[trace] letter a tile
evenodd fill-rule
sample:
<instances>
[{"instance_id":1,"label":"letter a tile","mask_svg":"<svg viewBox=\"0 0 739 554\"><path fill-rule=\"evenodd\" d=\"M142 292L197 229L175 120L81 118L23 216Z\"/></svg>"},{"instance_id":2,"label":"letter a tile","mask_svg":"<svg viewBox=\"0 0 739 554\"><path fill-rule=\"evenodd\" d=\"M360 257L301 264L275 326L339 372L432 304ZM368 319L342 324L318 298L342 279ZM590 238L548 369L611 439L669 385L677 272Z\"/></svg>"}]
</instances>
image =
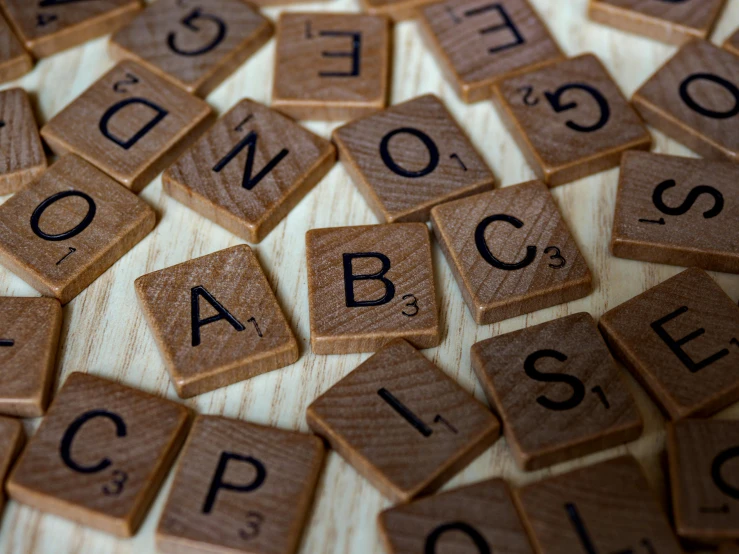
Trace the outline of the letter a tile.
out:
<instances>
[{"instance_id":1,"label":"letter a tile","mask_svg":"<svg viewBox=\"0 0 739 554\"><path fill-rule=\"evenodd\" d=\"M97 377L80 373L72 373L54 400L47 415L21 455L8 481L7 488L10 497L24 504L121 537L130 537L136 532L179 450L185 438L189 410L182 405Z\"/></svg>"},{"instance_id":2,"label":"letter a tile","mask_svg":"<svg viewBox=\"0 0 739 554\"><path fill-rule=\"evenodd\" d=\"M208 392L294 363L299 357L298 345L253 251L247 245L239 245L140 277L135 282L137 295L178 394L184 398Z\"/></svg>"},{"instance_id":3,"label":"letter a tile","mask_svg":"<svg viewBox=\"0 0 739 554\"><path fill-rule=\"evenodd\" d=\"M22 424L19 420L4 417L0 417L0 518L2 515L5 502L5 481L9 471L15 458L20 451L24 442L24 436Z\"/></svg>"},{"instance_id":4,"label":"letter a tile","mask_svg":"<svg viewBox=\"0 0 739 554\"><path fill-rule=\"evenodd\" d=\"M731 404L739 399L739 308L706 272L696 268L690 268L604 314L600 319L599 326L613 352L631 371L670 418L707 417Z\"/></svg>"},{"instance_id":5,"label":"letter a tile","mask_svg":"<svg viewBox=\"0 0 739 554\"><path fill-rule=\"evenodd\" d=\"M309 406L307 413L308 424L315 432L326 439L334 449L385 495L395 501L407 501L417 496L432 493L491 445L499 437L499 423L490 412L405 341L397 340L387 345L336 384Z\"/></svg>"},{"instance_id":6,"label":"letter a tile","mask_svg":"<svg viewBox=\"0 0 739 554\"><path fill-rule=\"evenodd\" d=\"M17 79L32 70L33 66L33 60L30 55L24 48L6 20L0 12L0 84Z\"/></svg>"},{"instance_id":7,"label":"letter a tile","mask_svg":"<svg viewBox=\"0 0 739 554\"><path fill-rule=\"evenodd\" d=\"M47 169L47 161L39 134L37 123L26 92L20 88L13 88L0 92L0 194L7 194L20 190L35 179Z\"/></svg>"},{"instance_id":8,"label":"letter a tile","mask_svg":"<svg viewBox=\"0 0 739 554\"><path fill-rule=\"evenodd\" d=\"M133 191L138 192L176 159L178 155L197 139L215 117L208 104L131 61L125 61L118 64L47 123L40 132L55 154L71 152L90 162Z\"/></svg>"},{"instance_id":9,"label":"letter a tile","mask_svg":"<svg viewBox=\"0 0 739 554\"><path fill-rule=\"evenodd\" d=\"M157 529L157 544L160 552L175 554L187 552L270 554L294 554L298 548L304 525L309 515L325 452L323 442L316 436L255 425L241 421L212 416L199 416L194 422L175 475L173 485Z\"/></svg>"},{"instance_id":10,"label":"letter a tile","mask_svg":"<svg viewBox=\"0 0 739 554\"><path fill-rule=\"evenodd\" d=\"M429 231L424 223L401 224L348 227L311 230L306 234L311 340L312 351L317 354L341 354L376 351L394 338L404 338L418 348L431 348L440 343L440 331L432 262Z\"/></svg>"}]
</instances>

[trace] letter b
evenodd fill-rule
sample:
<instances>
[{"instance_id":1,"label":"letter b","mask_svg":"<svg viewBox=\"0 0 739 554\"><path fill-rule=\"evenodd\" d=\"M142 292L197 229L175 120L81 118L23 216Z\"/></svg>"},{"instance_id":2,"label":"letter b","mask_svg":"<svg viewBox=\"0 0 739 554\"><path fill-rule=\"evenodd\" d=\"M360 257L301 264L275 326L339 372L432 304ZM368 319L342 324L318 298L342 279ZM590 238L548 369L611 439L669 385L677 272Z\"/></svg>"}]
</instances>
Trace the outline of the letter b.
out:
<instances>
[{"instance_id":1,"label":"letter b","mask_svg":"<svg viewBox=\"0 0 739 554\"><path fill-rule=\"evenodd\" d=\"M343 254L343 261L345 292L346 307L358 307L377 306L389 303L394 298L395 292L395 285L385 276L391 267L390 261L384 254L372 252L366 253L355 253ZM359 301L355 299L354 286L354 282L362 280L377 280L383 283L385 287L385 294L380 298L372 300ZM359 258L375 258L381 261L382 266L380 271L372 274L360 275L355 275L353 272L352 261Z\"/></svg>"}]
</instances>

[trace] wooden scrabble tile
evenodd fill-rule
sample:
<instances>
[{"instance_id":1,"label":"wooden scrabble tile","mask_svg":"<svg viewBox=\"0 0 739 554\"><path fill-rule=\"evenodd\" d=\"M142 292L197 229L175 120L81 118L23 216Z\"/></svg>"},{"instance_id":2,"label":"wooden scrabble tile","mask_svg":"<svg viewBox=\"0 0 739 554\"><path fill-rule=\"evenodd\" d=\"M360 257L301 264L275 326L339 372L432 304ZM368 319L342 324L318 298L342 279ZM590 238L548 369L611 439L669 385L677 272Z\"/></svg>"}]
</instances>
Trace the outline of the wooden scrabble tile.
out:
<instances>
[{"instance_id":1,"label":"wooden scrabble tile","mask_svg":"<svg viewBox=\"0 0 739 554\"><path fill-rule=\"evenodd\" d=\"M727 38L723 45L723 47L739 57L739 27L731 36Z\"/></svg>"},{"instance_id":2,"label":"wooden scrabble tile","mask_svg":"<svg viewBox=\"0 0 739 554\"><path fill-rule=\"evenodd\" d=\"M123 61L117 65L47 123L40 131L43 137L56 154L74 153L101 169L134 192L138 192L176 159L211 124L215 117L209 105L131 61Z\"/></svg>"},{"instance_id":3,"label":"wooden scrabble tile","mask_svg":"<svg viewBox=\"0 0 739 554\"><path fill-rule=\"evenodd\" d=\"M420 11L422 27L427 43L436 54L442 69L459 94L465 102L474 102L492 97L491 85L495 82L525 70L531 70L552 61L565 58L563 54L544 23L527 0L508 0L484 3L477 0L446 0L423 7Z\"/></svg>"},{"instance_id":4,"label":"wooden scrabble tile","mask_svg":"<svg viewBox=\"0 0 739 554\"><path fill-rule=\"evenodd\" d=\"M179 397L190 397L241 381L294 363L299 357L298 345L255 255L247 245L239 245L140 277L134 282L138 297Z\"/></svg>"},{"instance_id":5,"label":"wooden scrabble tile","mask_svg":"<svg viewBox=\"0 0 739 554\"><path fill-rule=\"evenodd\" d=\"M472 346L472 365L489 402L502 421L507 442L519 467L525 470L533 470L583 456L637 439L642 433L642 419L634 401L590 314L580 313L479 342Z\"/></svg>"},{"instance_id":6,"label":"wooden scrabble tile","mask_svg":"<svg viewBox=\"0 0 739 554\"><path fill-rule=\"evenodd\" d=\"M638 553L663 553L680 554L682 550L637 461L632 456L624 456L528 485L514 492L526 526L537 553L542 554L602 553L615 554Z\"/></svg>"},{"instance_id":7,"label":"wooden scrabble tile","mask_svg":"<svg viewBox=\"0 0 739 554\"><path fill-rule=\"evenodd\" d=\"M154 72L169 79L191 93L205 96L219 85L244 62L268 41L273 32L272 24L253 7L242 0L210 0L202 5L194 1L172 0L158 0L142 12L133 22L116 32L111 39L110 50L114 58L135 60Z\"/></svg>"},{"instance_id":8,"label":"wooden scrabble tile","mask_svg":"<svg viewBox=\"0 0 739 554\"><path fill-rule=\"evenodd\" d=\"M23 427L20 421L12 418L0 417L0 516L2 516L5 500L4 488L5 480L13 462L20 451L24 442L24 438Z\"/></svg>"},{"instance_id":9,"label":"wooden scrabble tile","mask_svg":"<svg viewBox=\"0 0 739 554\"><path fill-rule=\"evenodd\" d=\"M502 479L492 479L425 498L389 509L379 515L380 528L389 554L415 554L423 552L472 552L469 545L474 545L480 553L504 552L508 554L534 554L518 515L508 485Z\"/></svg>"},{"instance_id":10,"label":"wooden scrabble tile","mask_svg":"<svg viewBox=\"0 0 739 554\"><path fill-rule=\"evenodd\" d=\"M394 338L404 338L418 348L429 348L439 345L441 338L428 228L422 223L398 224L348 227L310 230L306 235L311 341L312 351L317 354L340 354L376 351Z\"/></svg>"},{"instance_id":11,"label":"wooden scrabble tile","mask_svg":"<svg viewBox=\"0 0 739 554\"><path fill-rule=\"evenodd\" d=\"M592 292L592 278L586 263L558 210L547 187L539 181L531 181L438 206L432 210L432 222L435 235L445 256L474 320L479 324L489 324L587 296Z\"/></svg>"},{"instance_id":12,"label":"wooden scrabble tile","mask_svg":"<svg viewBox=\"0 0 739 554\"><path fill-rule=\"evenodd\" d=\"M292 554L297 551L303 528L309 514L324 455L324 443L315 436L256 425L236 420L210 416L199 416L194 423L176 472L173 485L157 529L157 544L160 552L177 554L184 551L217 553L247 552L251 554Z\"/></svg>"},{"instance_id":13,"label":"wooden scrabble tile","mask_svg":"<svg viewBox=\"0 0 739 554\"><path fill-rule=\"evenodd\" d=\"M14 80L26 74L33 68L33 60L30 55L24 48L8 23L0 12L0 83Z\"/></svg>"},{"instance_id":14,"label":"wooden scrabble tile","mask_svg":"<svg viewBox=\"0 0 739 554\"><path fill-rule=\"evenodd\" d=\"M599 326L613 352L632 372L671 419L709 416L739 399L739 308L703 270L690 268L605 313L600 319Z\"/></svg>"},{"instance_id":15,"label":"wooden scrabble tile","mask_svg":"<svg viewBox=\"0 0 739 554\"><path fill-rule=\"evenodd\" d=\"M669 156L638 152L627 152L622 161L611 244L612 253L618 257L683 266L696 266L709 270L739 273L739 196L739 164Z\"/></svg>"},{"instance_id":16,"label":"wooden scrabble tile","mask_svg":"<svg viewBox=\"0 0 739 554\"><path fill-rule=\"evenodd\" d=\"M50 389L54 381L57 349L62 322L62 309L58 300L50 298L34 298L0 297L0 312L3 316L0 320L0 413L18 417L38 417L43 415L48 405Z\"/></svg>"},{"instance_id":17,"label":"wooden scrabble tile","mask_svg":"<svg viewBox=\"0 0 739 554\"><path fill-rule=\"evenodd\" d=\"M389 343L312 403L307 410L307 420L310 427L329 442L332 447L385 495L395 501L407 501L417 496L433 492L491 445L499 436L499 423L489 411L405 341L400 339Z\"/></svg>"},{"instance_id":18,"label":"wooden scrabble tile","mask_svg":"<svg viewBox=\"0 0 739 554\"><path fill-rule=\"evenodd\" d=\"M695 40L685 45L633 95L632 102L644 119L652 126L707 158L716 159L728 159L735 162L739 160L739 135L736 130L739 119L739 57L706 41Z\"/></svg>"},{"instance_id":19,"label":"wooden scrabble tile","mask_svg":"<svg viewBox=\"0 0 739 554\"><path fill-rule=\"evenodd\" d=\"M739 428L735 421L707 420L684 420L667 425L667 443L672 503L677 534L682 538L701 544L714 544L739 538L739 465L734 461L739 455Z\"/></svg>"},{"instance_id":20,"label":"wooden scrabble tile","mask_svg":"<svg viewBox=\"0 0 739 554\"><path fill-rule=\"evenodd\" d=\"M143 201L88 163L73 155L68 155L57 162L34 183L17 193L0 207L0 262L43 294L55 297L65 304L75 297L139 242L155 227L156 213Z\"/></svg>"},{"instance_id":21,"label":"wooden scrabble tile","mask_svg":"<svg viewBox=\"0 0 739 554\"><path fill-rule=\"evenodd\" d=\"M406 221L427 221L432 207L441 203L492 189L495 176L440 99L432 95L424 95L338 128L333 132L333 139L338 148L341 161L357 187L379 220L391 223Z\"/></svg>"},{"instance_id":22,"label":"wooden scrabble tile","mask_svg":"<svg viewBox=\"0 0 739 554\"><path fill-rule=\"evenodd\" d=\"M336 161L336 150L330 142L312 133L281 114L251 100L244 99L219 120L217 124L166 171L163 177L164 190L171 196L240 237L252 243L260 242L325 175Z\"/></svg>"},{"instance_id":23,"label":"wooden scrabble tile","mask_svg":"<svg viewBox=\"0 0 739 554\"><path fill-rule=\"evenodd\" d=\"M550 186L558 186L617 166L624 151L631 149L650 149L651 135L598 58L591 54L584 55L551 64L537 70L509 78L494 85L495 97L503 120L537 175Z\"/></svg>"},{"instance_id":24,"label":"wooden scrabble tile","mask_svg":"<svg viewBox=\"0 0 739 554\"><path fill-rule=\"evenodd\" d=\"M420 8L437 0L362 0L362 6L368 13L387 16L397 21L414 18L418 16Z\"/></svg>"},{"instance_id":25,"label":"wooden scrabble tile","mask_svg":"<svg viewBox=\"0 0 739 554\"><path fill-rule=\"evenodd\" d=\"M46 57L114 31L134 18L141 9L141 0L98 0L93 2L77 0L0 0L0 5L4 10L25 46L37 58Z\"/></svg>"},{"instance_id":26,"label":"wooden scrabble tile","mask_svg":"<svg viewBox=\"0 0 739 554\"><path fill-rule=\"evenodd\" d=\"M37 123L26 92L20 88L6 89L0 92L0 194L7 194L18 191L38 177L47 168L47 162L39 134Z\"/></svg>"},{"instance_id":27,"label":"wooden scrabble tile","mask_svg":"<svg viewBox=\"0 0 739 554\"><path fill-rule=\"evenodd\" d=\"M20 457L8 480L7 490L11 498L34 508L122 537L132 536L137 530L177 454L186 434L189 410L180 404L95 376L72 372L53 401L48 413Z\"/></svg>"},{"instance_id":28,"label":"wooden scrabble tile","mask_svg":"<svg viewBox=\"0 0 739 554\"><path fill-rule=\"evenodd\" d=\"M272 100L272 107L297 119L326 120L351 120L386 107L389 93L391 42L391 30L389 21L385 17L362 14L312 13L282 13L277 24L277 40Z\"/></svg>"},{"instance_id":29,"label":"wooden scrabble tile","mask_svg":"<svg viewBox=\"0 0 739 554\"><path fill-rule=\"evenodd\" d=\"M725 4L725 0L590 0L588 12L589 19L625 31L646 36L652 39L672 44L680 45L694 38L708 38Z\"/></svg>"}]
</instances>

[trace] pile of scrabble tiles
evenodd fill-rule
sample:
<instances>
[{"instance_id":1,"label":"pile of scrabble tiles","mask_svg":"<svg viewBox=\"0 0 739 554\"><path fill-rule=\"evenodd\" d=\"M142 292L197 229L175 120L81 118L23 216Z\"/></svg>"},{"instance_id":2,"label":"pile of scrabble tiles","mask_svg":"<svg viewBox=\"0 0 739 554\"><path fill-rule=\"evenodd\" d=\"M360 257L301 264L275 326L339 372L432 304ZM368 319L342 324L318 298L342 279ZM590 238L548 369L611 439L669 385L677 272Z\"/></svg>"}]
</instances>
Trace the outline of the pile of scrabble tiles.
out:
<instances>
[{"instance_id":1,"label":"pile of scrabble tiles","mask_svg":"<svg viewBox=\"0 0 739 554\"><path fill-rule=\"evenodd\" d=\"M0 206L0 263L44 295L39 298L1 297L0 307L0 480L11 499L123 538L136 534L170 469L175 475L155 536L161 552L296 553L330 447L395 504L378 516L380 529L389 553L676 553L697 545L739 551L739 424L708 418L739 400L739 308L705 270L739 274L739 32L720 47L708 41L724 0L591 0L588 18L681 47L628 101L596 55L566 57L528 0L365 0L362 13L284 12L275 25L243 0L64 0L0 0L0 81L9 82L32 70L34 61L106 34L116 65L39 129L28 94L18 87L0 91L0 193L13 195ZM310 306L310 346L314 355L374 353L310 404L305 416L314 436L203 413L195 414L184 405L84 372L72 372L53 396L63 307L155 229L157 214L137 194L162 172L165 193L249 243L260 243L332 168L338 158L379 221L378 225L313 229L306 234L306 263ZM144 275L131 283L179 397L189 398L294 364L300 356L299 345L253 249L242 244ZM594 279L549 189L620 165L618 195L610 245L613 256L688 268L595 319L583 312L470 344L472 366L491 408L484 406L418 351L441 343L440 308L431 256L433 232L476 324L490 324L585 297L593 291ZM492 171L441 100L430 94L388 107L393 20L416 17L439 64L465 103L491 99L540 180L495 189ZM615 358L629 369L667 418L667 458L671 513L664 512L635 457L623 456L514 488L500 478L435 492L504 434L514 460L529 472L637 440L644 422ZM271 106L243 99L218 119L204 99L275 34L277 41ZM700 154L700 159L651 154L652 138L646 123ZM342 121L329 142L295 120ZM37 430L26 441L20 419L44 416ZM42 139L56 160L48 166Z\"/></svg>"}]
</instances>

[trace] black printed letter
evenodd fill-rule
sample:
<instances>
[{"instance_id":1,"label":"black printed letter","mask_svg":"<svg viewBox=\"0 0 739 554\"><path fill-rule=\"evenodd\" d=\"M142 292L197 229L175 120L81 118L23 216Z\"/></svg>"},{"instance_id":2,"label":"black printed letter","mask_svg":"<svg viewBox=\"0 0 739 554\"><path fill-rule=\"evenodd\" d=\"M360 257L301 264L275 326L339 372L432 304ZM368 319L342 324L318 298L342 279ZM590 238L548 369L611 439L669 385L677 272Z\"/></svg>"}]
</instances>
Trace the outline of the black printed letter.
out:
<instances>
[{"instance_id":1,"label":"black printed letter","mask_svg":"<svg viewBox=\"0 0 739 554\"><path fill-rule=\"evenodd\" d=\"M41 202L35 209L32 214L30 224L34 234L47 241L60 241L69 239L79 234L87 228L94 219L96 212L96 205L93 199L86 194L81 192L72 190L73 191L64 191L53 195ZM47 208L57 201L71 196L77 196L82 198L88 203L88 210L82 221L76 226L69 230L59 234L53 235L48 234L42 231L39 225L41 216Z\"/></svg>"},{"instance_id":2,"label":"black printed letter","mask_svg":"<svg viewBox=\"0 0 739 554\"><path fill-rule=\"evenodd\" d=\"M435 170L439 162L439 152L437 147L433 140L425 133L415 128L400 128L387 133L383 138L380 144L380 152L381 158L387 167L392 171L398 175L409 178L419 178L429 174ZM429 161L426 167L417 171L406 170L395 162L389 151L389 142L396 134L406 133L416 137L420 140L427 149L429 154Z\"/></svg>"},{"instance_id":3,"label":"black printed letter","mask_svg":"<svg viewBox=\"0 0 739 554\"><path fill-rule=\"evenodd\" d=\"M545 96L555 112L559 113L573 109L578 107L577 101L564 104L561 103L561 98L564 93L570 90L582 90L588 93L596 102L600 111L600 119L595 123L588 126L584 126L570 120L565 123L567 127L576 131L586 133L597 131L605 126L610 118L610 110L609 105L605 97L596 89L586 84L578 83L573 83L562 86L554 92L545 92Z\"/></svg>"},{"instance_id":4,"label":"black printed letter","mask_svg":"<svg viewBox=\"0 0 739 554\"><path fill-rule=\"evenodd\" d=\"M361 32L353 31L322 31L318 34L322 36L339 37L350 37L352 41L352 50L339 52L334 51L322 52L322 57L335 58L352 58L352 63L351 72L319 72L319 77L355 77L360 75L361 47L362 37Z\"/></svg>"},{"instance_id":5,"label":"black printed letter","mask_svg":"<svg viewBox=\"0 0 739 554\"><path fill-rule=\"evenodd\" d=\"M255 131L250 131L230 152L213 167L213 172L220 173L244 148L248 147L247 157L243 176L242 185L246 190L251 190L269 173L289 154L289 150L283 149L273 158L258 172L256 176L252 177L258 135Z\"/></svg>"},{"instance_id":6,"label":"black printed letter","mask_svg":"<svg viewBox=\"0 0 739 554\"><path fill-rule=\"evenodd\" d=\"M102 471L109 467L112 463L110 459L106 458L102 459L98 464L91 466L84 466L80 465L73 460L71 456L71 447L76 434L85 423L92 419L99 417L108 418L114 423L117 437L125 437L127 433L126 425L122 418L117 414L104 410L93 410L85 413L80 416L68 427L63 436L60 446L60 455L65 464L71 469L77 472L86 474L95 473Z\"/></svg>"},{"instance_id":7,"label":"black printed letter","mask_svg":"<svg viewBox=\"0 0 739 554\"><path fill-rule=\"evenodd\" d=\"M170 32L167 39L167 44L172 51L180 55L190 57L202 55L216 48L224 39L226 35L226 25L224 21L216 16L202 12L201 8L196 8L182 20L182 25L193 31L197 32L201 29L195 22L198 20L210 21L216 25L217 29L216 35L211 42L200 48L192 50L183 50L176 45L176 32Z\"/></svg>"},{"instance_id":8,"label":"black printed letter","mask_svg":"<svg viewBox=\"0 0 739 554\"><path fill-rule=\"evenodd\" d=\"M739 88L732 83L716 75L708 73L696 73L688 77L681 83L679 91L680 97L687 106L694 111L706 117L717 119L726 119L731 118L739 114ZM693 82L699 80L703 80L712 82L721 86L727 90L734 98L734 106L729 110L722 112L715 111L704 107L696 102L689 92L689 87Z\"/></svg>"},{"instance_id":9,"label":"black printed letter","mask_svg":"<svg viewBox=\"0 0 739 554\"><path fill-rule=\"evenodd\" d=\"M522 261L514 263L505 263L496 258L491 252L485 239L485 231L490 224L497 221L503 221L513 226L518 229L524 225L522 221L512 216L501 214L497 214L488 217L481 221L478 225L475 232L475 243L480 254L487 263L498 269L510 271L521 269L531 264L536 256L537 248L534 246L527 246L527 253Z\"/></svg>"},{"instance_id":10,"label":"black printed letter","mask_svg":"<svg viewBox=\"0 0 739 554\"><path fill-rule=\"evenodd\" d=\"M729 485L723 478L721 474L721 470L724 464L733 459L739 457L739 447L732 447L721 452L713 459L711 470L711 475L714 482L717 487L723 493L731 498L739 500L739 490L734 486Z\"/></svg>"},{"instance_id":11,"label":"black printed letter","mask_svg":"<svg viewBox=\"0 0 739 554\"><path fill-rule=\"evenodd\" d=\"M662 198L665 191L676 186L675 180L668 180L659 184L653 192L652 199L655 206L662 212L668 215L678 216L684 214L689 211L697 200L703 193L712 196L714 200L714 206L703 213L704 218L708 219L716 216L720 214L724 206L724 199L722 194L716 189L712 187L703 185L695 187L689 192L687 197L681 205L674 208L666 205Z\"/></svg>"},{"instance_id":12,"label":"black printed letter","mask_svg":"<svg viewBox=\"0 0 739 554\"><path fill-rule=\"evenodd\" d=\"M166 110L147 100L140 98L131 98L119 102L107 110L101 119L99 124L99 128L102 134L107 138L127 151L132 147L162 121L168 114ZM111 134L108 128L111 118L124 108L133 104L140 104L149 108L156 112L155 116L131 138L127 140L119 138Z\"/></svg>"},{"instance_id":13,"label":"black printed letter","mask_svg":"<svg viewBox=\"0 0 739 554\"><path fill-rule=\"evenodd\" d=\"M343 254L343 261L346 307L355 307L378 306L391 302L394 297L395 293L395 285L389 280L383 276L391 269L390 261L384 254L372 252L367 253L357 253ZM355 300L354 286L354 282L360 280L380 280L385 286L385 295L379 299L373 300L359 301ZM353 275L352 260L361 258L376 258L380 261L382 265L381 269L377 273L364 275Z\"/></svg>"},{"instance_id":14,"label":"black printed letter","mask_svg":"<svg viewBox=\"0 0 739 554\"><path fill-rule=\"evenodd\" d=\"M191 315L192 337L192 347L197 346L201 343L200 334L201 327L224 319L229 322L236 331L241 331L245 330L245 326L238 321L232 314L217 301L209 291L202 286L196 286L191 289ZM218 312L218 314L201 320L199 299L202 295L208 303Z\"/></svg>"},{"instance_id":15,"label":"black printed letter","mask_svg":"<svg viewBox=\"0 0 739 554\"><path fill-rule=\"evenodd\" d=\"M266 478L266 467L258 460L249 456L242 456L238 454L226 452L222 452L206 498L201 511L206 514L210 513L216 500L219 489L223 489L231 491L248 492L255 490L262 486ZM232 460L240 462L250 464L254 467L256 474L252 482L244 485L237 485L225 482L223 480L228 464Z\"/></svg>"},{"instance_id":16,"label":"black printed letter","mask_svg":"<svg viewBox=\"0 0 739 554\"><path fill-rule=\"evenodd\" d=\"M530 378L540 382L554 382L566 384L573 389L572 395L565 401L554 401L543 395L536 399L537 403L548 409L556 411L562 411L569 410L578 406L583 400L585 396L585 388L583 383L577 378L573 376L559 373L548 374L539 372L535 366L538 360L545 357L550 357L562 362L568 360L567 356L562 353L555 350L544 349L535 352L528 356L524 363L525 374Z\"/></svg>"},{"instance_id":17,"label":"black printed letter","mask_svg":"<svg viewBox=\"0 0 739 554\"><path fill-rule=\"evenodd\" d=\"M480 554L492 554L492 551L485 539L475 528L463 522L453 522L437 526L427 537L424 550L424 554L436 554L436 544L443 534L450 531L459 531L469 536Z\"/></svg>"},{"instance_id":18,"label":"black printed letter","mask_svg":"<svg viewBox=\"0 0 739 554\"><path fill-rule=\"evenodd\" d=\"M490 48L489 53L493 54L524 44L525 40L503 6L498 2L469 10L463 13L467 17L471 17L492 11L497 11L502 20L501 24L491 26L480 30L479 33L482 35L497 33L502 31L508 29L513 36L513 40L509 42Z\"/></svg>"}]
</instances>

